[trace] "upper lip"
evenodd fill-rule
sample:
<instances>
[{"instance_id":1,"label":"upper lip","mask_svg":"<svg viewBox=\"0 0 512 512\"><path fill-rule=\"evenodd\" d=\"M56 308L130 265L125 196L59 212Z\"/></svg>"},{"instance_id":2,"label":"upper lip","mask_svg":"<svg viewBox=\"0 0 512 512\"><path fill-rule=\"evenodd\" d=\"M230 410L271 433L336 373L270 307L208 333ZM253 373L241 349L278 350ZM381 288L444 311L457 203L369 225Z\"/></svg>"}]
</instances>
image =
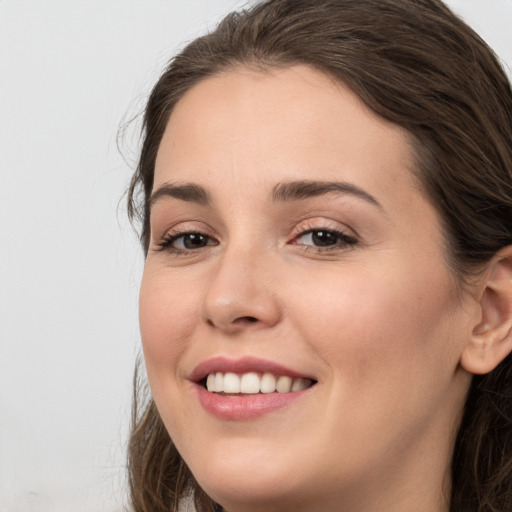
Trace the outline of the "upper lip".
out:
<instances>
[{"instance_id":1,"label":"upper lip","mask_svg":"<svg viewBox=\"0 0 512 512\"><path fill-rule=\"evenodd\" d=\"M313 377L294 370L275 362L264 359L249 356L233 359L223 356L218 356L205 360L196 366L189 377L192 382L200 382L210 374L220 372L225 373L229 372L241 374L251 372L266 373L270 373L277 376L288 376L294 378L308 378L315 381Z\"/></svg>"}]
</instances>

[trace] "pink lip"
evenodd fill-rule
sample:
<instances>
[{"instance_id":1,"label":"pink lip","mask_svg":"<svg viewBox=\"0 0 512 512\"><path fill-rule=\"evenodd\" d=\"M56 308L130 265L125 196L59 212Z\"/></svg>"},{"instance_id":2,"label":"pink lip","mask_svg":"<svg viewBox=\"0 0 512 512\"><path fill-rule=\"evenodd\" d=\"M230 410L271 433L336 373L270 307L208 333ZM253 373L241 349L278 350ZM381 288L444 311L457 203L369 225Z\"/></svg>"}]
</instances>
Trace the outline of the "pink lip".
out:
<instances>
[{"instance_id":1,"label":"pink lip","mask_svg":"<svg viewBox=\"0 0 512 512\"><path fill-rule=\"evenodd\" d=\"M247 356L239 359L231 359L222 356L218 356L202 362L195 368L189 377L190 381L198 382L205 378L208 374L218 372L227 373L225 372L241 373L254 372L263 373L267 372L279 376L289 376L293 378L300 377L314 379L313 377L305 375L279 364L268 360L257 358Z\"/></svg>"},{"instance_id":2,"label":"pink lip","mask_svg":"<svg viewBox=\"0 0 512 512\"><path fill-rule=\"evenodd\" d=\"M267 414L290 405L299 400L313 388L309 388L301 391L286 393L276 393L245 395L225 395L209 392L202 386L202 381L209 373L222 372L244 373L252 371L260 373L268 372L280 376L285 375L294 378L300 377L311 378L283 366L270 361L251 357L246 357L234 360L224 357L216 357L203 362L196 367L189 378L193 382L193 386L200 403L204 409L218 419L236 421L256 419Z\"/></svg>"}]
</instances>

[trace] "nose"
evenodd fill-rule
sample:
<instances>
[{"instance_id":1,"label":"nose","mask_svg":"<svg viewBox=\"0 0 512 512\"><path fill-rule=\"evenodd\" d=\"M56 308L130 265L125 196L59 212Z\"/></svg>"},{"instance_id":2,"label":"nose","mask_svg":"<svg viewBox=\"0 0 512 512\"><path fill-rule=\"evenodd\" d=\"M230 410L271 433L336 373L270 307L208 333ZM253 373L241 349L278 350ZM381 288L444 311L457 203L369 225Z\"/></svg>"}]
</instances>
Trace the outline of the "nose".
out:
<instances>
[{"instance_id":1,"label":"nose","mask_svg":"<svg viewBox=\"0 0 512 512\"><path fill-rule=\"evenodd\" d=\"M275 291L275 283L272 278L268 263L250 251L245 252L232 250L221 257L212 273L204 299L203 314L204 318L209 325L222 331L227 334L235 334L248 329L259 329L271 327L277 324L282 316Z\"/></svg>"}]
</instances>

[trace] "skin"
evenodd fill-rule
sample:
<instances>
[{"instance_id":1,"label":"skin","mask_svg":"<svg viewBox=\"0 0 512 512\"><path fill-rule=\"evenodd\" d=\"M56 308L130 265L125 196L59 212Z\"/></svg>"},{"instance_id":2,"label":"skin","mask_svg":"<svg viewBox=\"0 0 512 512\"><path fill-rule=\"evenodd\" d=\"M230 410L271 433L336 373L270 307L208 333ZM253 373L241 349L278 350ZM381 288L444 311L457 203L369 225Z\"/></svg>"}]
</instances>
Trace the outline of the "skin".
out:
<instances>
[{"instance_id":1,"label":"skin","mask_svg":"<svg viewBox=\"0 0 512 512\"><path fill-rule=\"evenodd\" d=\"M149 381L156 405L172 438L200 485L229 512L275 511L426 512L448 510L449 468L454 436L471 375L460 367L460 357L470 337L478 307L471 301L461 301L454 276L447 265L438 215L413 176L414 160L407 132L375 115L352 92L306 65L264 72L242 68L209 78L196 85L179 101L169 121L156 160L154 192L167 183L194 183L209 191L211 205L165 196L154 202L151 213L151 238L140 294L140 325ZM199 363L213 356L267 358L318 380L316 385L288 407L247 421L221 421L202 408L188 376ZM380 204L350 193L332 192L296 200L272 200L274 186L296 180L337 181L359 187ZM185 231L203 232L209 245L177 254L183 239L159 251L162 238ZM311 229L341 231L357 241L356 245L338 243L325 250L304 233Z\"/></svg>"}]
</instances>

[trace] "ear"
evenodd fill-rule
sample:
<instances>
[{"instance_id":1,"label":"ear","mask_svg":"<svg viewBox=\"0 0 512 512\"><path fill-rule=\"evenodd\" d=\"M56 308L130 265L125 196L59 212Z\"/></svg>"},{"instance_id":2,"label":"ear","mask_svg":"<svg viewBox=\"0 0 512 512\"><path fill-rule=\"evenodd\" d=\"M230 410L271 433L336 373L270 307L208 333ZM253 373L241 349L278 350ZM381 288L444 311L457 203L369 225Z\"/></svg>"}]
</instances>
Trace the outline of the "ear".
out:
<instances>
[{"instance_id":1,"label":"ear","mask_svg":"<svg viewBox=\"0 0 512 512\"><path fill-rule=\"evenodd\" d=\"M461 354L461 366L469 372L475 374L484 374L493 370L512 350L512 246L508 246L497 253L491 261L483 276L482 284L479 289L479 310L481 314L471 333L471 338Z\"/></svg>"}]
</instances>

